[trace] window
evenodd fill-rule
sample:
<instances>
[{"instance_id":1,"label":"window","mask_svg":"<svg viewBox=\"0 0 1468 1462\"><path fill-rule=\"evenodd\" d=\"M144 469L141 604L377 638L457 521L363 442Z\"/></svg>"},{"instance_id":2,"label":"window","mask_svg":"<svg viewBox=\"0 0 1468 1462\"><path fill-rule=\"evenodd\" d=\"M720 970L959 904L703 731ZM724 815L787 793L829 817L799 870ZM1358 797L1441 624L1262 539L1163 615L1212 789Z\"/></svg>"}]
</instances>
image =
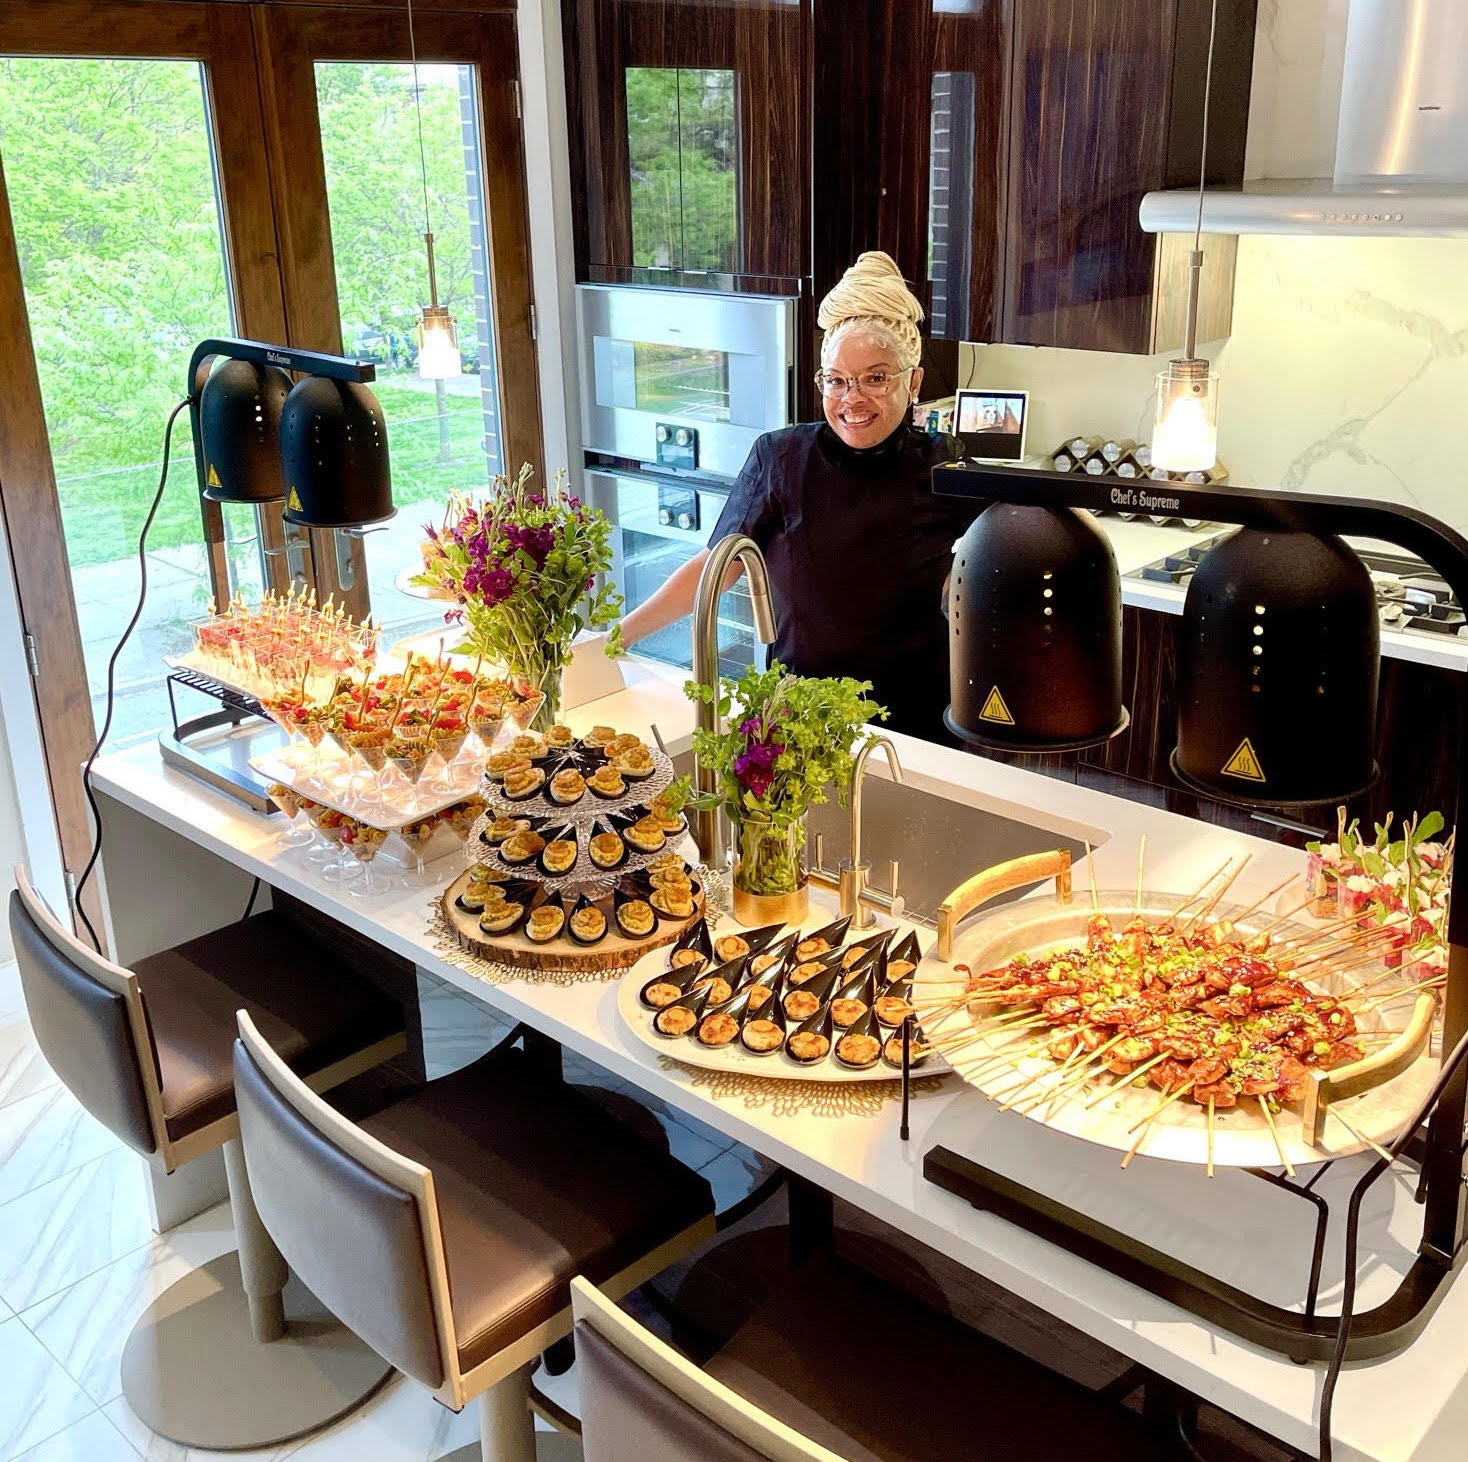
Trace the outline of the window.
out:
<instances>
[{"instance_id":1,"label":"window","mask_svg":"<svg viewBox=\"0 0 1468 1462\"><path fill-rule=\"evenodd\" d=\"M933 74L931 114L929 251L928 270L932 286L930 328L934 337L967 338L972 248L974 167L974 131L976 78L973 72L939 72Z\"/></svg>"},{"instance_id":2,"label":"window","mask_svg":"<svg viewBox=\"0 0 1468 1462\"><path fill-rule=\"evenodd\" d=\"M687 68L628 68L626 78L633 256L635 266L728 273L739 271L738 202L738 140L735 71Z\"/></svg>"},{"instance_id":3,"label":"window","mask_svg":"<svg viewBox=\"0 0 1468 1462\"><path fill-rule=\"evenodd\" d=\"M138 596L138 536L159 480L163 422L187 390L186 363L200 338L232 334L232 315L201 66L188 60L0 58L0 136L94 714L100 727L108 658ZM160 658L192 646L191 622L205 611L210 592L187 413L176 421L168 485L148 538L149 590L143 619L118 663L112 746L145 739L170 720ZM254 509L227 504L225 522L234 581L241 593L258 595L262 576Z\"/></svg>"},{"instance_id":4,"label":"window","mask_svg":"<svg viewBox=\"0 0 1468 1462\"><path fill-rule=\"evenodd\" d=\"M372 612L383 620L385 645L412 634L443 629L442 605L416 597L399 587L419 565L423 524L441 522L450 493L483 491L503 466L486 239L482 160L475 71L472 66L419 65L418 74L439 299L456 315L464 375L447 381L424 381L416 374L416 316L428 296L421 173L412 67L404 64L320 62L315 73L344 350L377 361L376 393L388 424L396 518L365 538Z\"/></svg>"}]
</instances>

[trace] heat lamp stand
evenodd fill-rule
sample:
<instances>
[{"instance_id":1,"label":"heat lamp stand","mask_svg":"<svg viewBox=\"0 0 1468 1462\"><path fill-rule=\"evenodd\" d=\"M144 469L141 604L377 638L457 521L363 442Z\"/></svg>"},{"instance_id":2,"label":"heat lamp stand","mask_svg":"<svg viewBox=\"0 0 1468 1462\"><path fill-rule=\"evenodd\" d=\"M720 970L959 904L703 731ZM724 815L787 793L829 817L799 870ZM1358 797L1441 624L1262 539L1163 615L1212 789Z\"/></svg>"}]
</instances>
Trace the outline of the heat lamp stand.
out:
<instances>
[{"instance_id":1,"label":"heat lamp stand","mask_svg":"<svg viewBox=\"0 0 1468 1462\"><path fill-rule=\"evenodd\" d=\"M1273 1305L940 1145L924 1155L924 1176L938 1185L1227 1330L1298 1361L1328 1361L1328 1393L1343 1361L1385 1356L1405 1347L1421 1332L1468 1255L1468 1198L1464 1181L1465 1109L1468 1105L1468 898L1450 903L1447 927L1449 958L1444 998L1443 1063L1430 1094L1389 1150L1394 1161L1406 1151L1424 1122L1428 1129L1419 1196L1425 1210L1417 1258L1394 1293L1374 1310L1358 1315L1354 1309L1360 1207L1365 1194L1390 1166L1379 1157L1352 1190L1345 1229L1346 1264L1341 1315L1322 1317ZM1170 483L1129 484L1064 474L959 465L934 470L934 491L940 495L1055 509L1128 510L1227 523L1269 532L1359 536L1389 541L1419 556L1439 571L1462 602L1468 602L1468 541L1447 526L1413 509L1362 500L1241 488L1221 490ZM1454 825L1468 827L1468 774L1458 780ZM1467 715L1459 729L1459 766L1468 769ZM1329 1452L1329 1407L1322 1406L1322 1456Z\"/></svg>"}]
</instances>

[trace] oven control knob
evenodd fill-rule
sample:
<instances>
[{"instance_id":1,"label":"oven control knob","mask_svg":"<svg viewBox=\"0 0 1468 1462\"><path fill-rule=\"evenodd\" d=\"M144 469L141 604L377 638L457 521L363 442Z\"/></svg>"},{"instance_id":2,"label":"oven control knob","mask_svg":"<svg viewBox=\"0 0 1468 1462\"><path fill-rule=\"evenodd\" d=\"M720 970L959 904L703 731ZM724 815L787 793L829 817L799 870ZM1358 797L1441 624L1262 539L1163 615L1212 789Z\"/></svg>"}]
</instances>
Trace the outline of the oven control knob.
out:
<instances>
[{"instance_id":1,"label":"oven control knob","mask_svg":"<svg viewBox=\"0 0 1468 1462\"><path fill-rule=\"evenodd\" d=\"M691 530L694 526L694 521L692 515L687 512L680 512L677 518L677 525L680 529L687 530Z\"/></svg>"},{"instance_id":2,"label":"oven control knob","mask_svg":"<svg viewBox=\"0 0 1468 1462\"><path fill-rule=\"evenodd\" d=\"M674 516L672 510L667 508L661 508L658 512L658 521L661 526L671 526L674 520Z\"/></svg>"},{"instance_id":3,"label":"oven control knob","mask_svg":"<svg viewBox=\"0 0 1468 1462\"><path fill-rule=\"evenodd\" d=\"M676 431L675 438L675 443L680 447L687 447L691 440L690 432L686 428L681 428Z\"/></svg>"},{"instance_id":4,"label":"oven control knob","mask_svg":"<svg viewBox=\"0 0 1468 1462\"><path fill-rule=\"evenodd\" d=\"M668 441L670 433L669 429L666 425L658 424L655 430L655 434L656 440L660 443L664 443Z\"/></svg>"}]
</instances>

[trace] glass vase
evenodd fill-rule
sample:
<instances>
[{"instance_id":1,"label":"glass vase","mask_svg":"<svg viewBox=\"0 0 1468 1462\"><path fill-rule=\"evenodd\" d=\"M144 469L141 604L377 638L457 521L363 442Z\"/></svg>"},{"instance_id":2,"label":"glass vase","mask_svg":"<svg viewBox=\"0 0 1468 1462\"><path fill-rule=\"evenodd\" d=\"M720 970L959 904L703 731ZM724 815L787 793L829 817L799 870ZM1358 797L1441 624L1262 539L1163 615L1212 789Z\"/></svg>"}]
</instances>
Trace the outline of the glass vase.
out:
<instances>
[{"instance_id":1,"label":"glass vase","mask_svg":"<svg viewBox=\"0 0 1468 1462\"><path fill-rule=\"evenodd\" d=\"M733 876L733 911L737 921L749 928L779 922L800 924L808 910L808 885L806 865L806 820L803 814L794 820L775 822L764 819L745 818L735 821L733 828L737 858Z\"/></svg>"}]
</instances>

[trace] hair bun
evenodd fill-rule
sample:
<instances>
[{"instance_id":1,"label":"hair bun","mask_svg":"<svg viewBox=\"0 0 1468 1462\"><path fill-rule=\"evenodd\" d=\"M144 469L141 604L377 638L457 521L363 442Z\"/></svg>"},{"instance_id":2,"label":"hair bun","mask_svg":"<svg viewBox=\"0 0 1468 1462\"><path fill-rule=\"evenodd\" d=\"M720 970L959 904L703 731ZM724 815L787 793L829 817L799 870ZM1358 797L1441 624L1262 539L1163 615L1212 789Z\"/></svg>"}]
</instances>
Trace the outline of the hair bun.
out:
<instances>
[{"instance_id":1,"label":"hair bun","mask_svg":"<svg viewBox=\"0 0 1468 1462\"><path fill-rule=\"evenodd\" d=\"M849 318L871 318L889 321L894 325L908 324L914 327L924 319L924 311L920 303L908 288L895 261L884 251L868 251L861 254L821 303L817 318L820 328L831 330Z\"/></svg>"}]
</instances>

